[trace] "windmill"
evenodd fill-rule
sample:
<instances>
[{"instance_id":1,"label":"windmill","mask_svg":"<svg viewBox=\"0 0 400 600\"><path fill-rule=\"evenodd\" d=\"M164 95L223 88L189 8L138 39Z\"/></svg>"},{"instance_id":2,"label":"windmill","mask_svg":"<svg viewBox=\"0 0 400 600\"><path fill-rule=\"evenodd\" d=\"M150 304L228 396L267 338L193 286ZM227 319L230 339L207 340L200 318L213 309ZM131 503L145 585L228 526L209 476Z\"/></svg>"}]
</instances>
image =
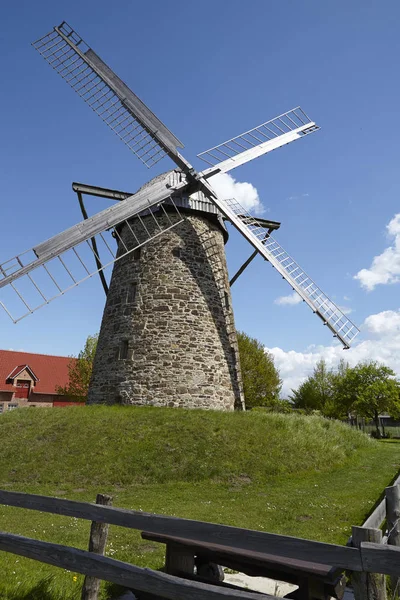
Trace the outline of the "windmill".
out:
<instances>
[{"instance_id":1,"label":"windmill","mask_svg":"<svg viewBox=\"0 0 400 600\"><path fill-rule=\"evenodd\" d=\"M32 44L53 68L103 120L144 164L150 167L167 155L175 164L174 169L155 178L133 194L78 184L73 186L80 198L85 193L109 197L119 202L0 265L0 287L11 301L12 311L2 300L1 305L15 322L109 266L114 265L102 322L89 396L90 403L122 403L231 409L243 407L236 335L224 248L228 236L224 221L229 221L250 243L254 251L233 280L258 252L269 262L347 349L359 330L318 287L270 234L279 224L254 218L234 199L220 198L212 188L211 177L227 172L284 145L318 131L318 126L298 107L198 155L209 166L199 173L179 152L183 145L67 23L63 23ZM117 250L109 232L117 241Z\"/></svg>"}]
</instances>

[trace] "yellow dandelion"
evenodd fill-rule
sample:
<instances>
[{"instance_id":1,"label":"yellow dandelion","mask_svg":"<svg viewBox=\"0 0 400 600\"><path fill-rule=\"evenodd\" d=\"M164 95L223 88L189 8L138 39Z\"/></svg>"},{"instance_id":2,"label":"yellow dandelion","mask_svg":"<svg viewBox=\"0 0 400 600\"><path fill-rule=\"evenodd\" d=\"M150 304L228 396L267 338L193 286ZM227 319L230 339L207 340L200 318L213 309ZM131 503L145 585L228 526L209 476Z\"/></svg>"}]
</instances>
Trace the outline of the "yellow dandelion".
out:
<instances>
[{"instance_id":1,"label":"yellow dandelion","mask_svg":"<svg viewBox=\"0 0 400 600\"><path fill-rule=\"evenodd\" d=\"M74 577L73 575L73 581L76 582L78 578L77 578L76 574Z\"/></svg>"}]
</instances>

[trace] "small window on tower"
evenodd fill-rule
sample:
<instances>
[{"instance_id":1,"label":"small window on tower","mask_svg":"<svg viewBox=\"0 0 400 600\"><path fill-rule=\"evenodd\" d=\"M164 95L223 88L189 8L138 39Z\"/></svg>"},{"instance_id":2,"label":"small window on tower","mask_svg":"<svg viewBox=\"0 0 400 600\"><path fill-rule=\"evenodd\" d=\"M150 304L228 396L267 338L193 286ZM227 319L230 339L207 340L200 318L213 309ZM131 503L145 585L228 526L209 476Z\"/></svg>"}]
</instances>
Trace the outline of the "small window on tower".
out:
<instances>
[{"instance_id":1,"label":"small window on tower","mask_svg":"<svg viewBox=\"0 0 400 600\"><path fill-rule=\"evenodd\" d=\"M135 283L130 283L127 291L126 302L126 303L130 303L134 302L136 296L137 288L137 284Z\"/></svg>"},{"instance_id":2,"label":"small window on tower","mask_svg":"<svg viewBox=\"0 0 400 600\"><path fill-rule=\"evenodd\" d=\"M120 343L119 352L119 359L127 359L128 355L128 340L124 340Z\"/></svg>"},{"instance_id":3,"label":"small window on tower","mask_svg":"<svg viewBox=\"0 0 400 600\"><path fill-rule=\"evenodd\" d=\"M137 248L133 251L133 256L134 260L139 260L141 257L141 247Z\"/></svg>"},{"instance_id":4,"label":"small window on tower","mask_svg":"<svg viewBox=\"0 0 400 600\"><path fill-rule=\"evenodd\" d=\"M224 294L225 302L225 307L228 311L230 307L229 302L229 295L226 291Z\"/></svg>"}]
</instances>

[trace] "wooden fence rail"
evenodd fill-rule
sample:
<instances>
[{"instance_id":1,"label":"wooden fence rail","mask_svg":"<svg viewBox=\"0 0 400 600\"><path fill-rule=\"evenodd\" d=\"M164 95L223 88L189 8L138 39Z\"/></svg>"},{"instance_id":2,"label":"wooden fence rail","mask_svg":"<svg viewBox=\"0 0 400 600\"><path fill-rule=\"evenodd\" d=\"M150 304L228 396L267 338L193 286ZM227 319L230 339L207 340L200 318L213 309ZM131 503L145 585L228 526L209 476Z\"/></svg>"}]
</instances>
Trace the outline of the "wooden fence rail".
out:
<instances>
[{"instance_id":1,"label":"wooden fence rail","mask_svg":"<svg viewBox=\"0 0 400 600\"><path fill-rule=\"evenodd\" d=\"M46 512L111 524L153 533L173 536L188 539L195 539L206 543L226 545L233 548L271 554L288 558L300 558L305 561L335 566L353 571L363 571L360 550L354 548L241 528L148 513L82 502L0 490L0 504Z\"/></svg>"},{"instance_id":2,"label":"wooden fence rail","mask_svg":"<svg viewBox=\"0 0 400 600\"><path fill-rule=\"evenodd\" d=\"M353 572L378 573L400 577L400 547L360 541L357 547L349 547L234 527L154 514L102 505L0 490L0 504L84 519L101 523L106 523L153 533L224 546L240 551L249 551L312 562L335 567ZM264 595L224 588L180 578L146 569L89 552L7 533L0 533L0 550L23 556L89 576L112 582L160 597L173 599L216 600L230 597L251 600L263 598L273 600L276 596Z\"/></svg>"},{"instance_id":3,"label":"wooden fence rail","mask_svg":"<svg viewBox=\"0 0 400 600\"><path fill-rule=\"evenodd\" d=\"M172 600L226 600L230 598L244 600L279 600L274 596L222 588L211 585L187 580L160 572L138 567L127 563L85 551L57 544L40 541L12 534L0 533L0 550L8 552L29 558L74 572L92 576L102 580L109 581L139 591L153 594L160 597Z\"/></svg>"},{"instance_id":4,"label":"wooden fence rail","mask_svg":"<svg viewBox=\"0 0 400 600\"><path fill-rule=\"evenodd\" d=\"M381 550L379 557L381 564L387 562L382 551L390 546L395 547L400 545L400 527L399 523L400 513L400 476L398 476L392 486L385 488L385 496L360 527L353 527L353 532L348 541L348 545L359 547L362 541L364 550L362 555L363 565L363 574L355 574L352 578L355 600L386 600L386 579L376 573L386 573L385 566L381 566L379 572L375 566L375 575L367 567L373 564L374 554L370 551L377 548ZM398 591L398 576L391 573L391 579L392 599L399 598ZM398 560L400 555L389 552L389 562ZM386 535L382 533L381 528L386 520ZM374 544L365 544L368 542L379 542Z\"/></svg>"},{"instance_id":5,"label":"wooden fence rail","mask_svg":"<svg viewBox=\"0 0 400 600\"><path fill-rule=\"evenodd\" d=\"M386 500L386 491L390 488L386 488L385 492L385 496L365 521L362 526L368 528L380 528L386 518L387 503ZM390 487L392 487L400 485L400 475L399 475ZM351 541L351 537L349 541Z\"/></svg>"}]
</instances>

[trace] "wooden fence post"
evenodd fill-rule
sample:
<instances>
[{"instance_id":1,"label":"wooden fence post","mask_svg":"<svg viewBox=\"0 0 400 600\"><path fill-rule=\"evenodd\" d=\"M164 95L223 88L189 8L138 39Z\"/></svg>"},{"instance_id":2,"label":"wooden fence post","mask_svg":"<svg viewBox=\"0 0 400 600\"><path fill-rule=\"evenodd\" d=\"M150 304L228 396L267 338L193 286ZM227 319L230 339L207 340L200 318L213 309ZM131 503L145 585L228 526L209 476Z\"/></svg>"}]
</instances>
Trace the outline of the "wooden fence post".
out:
<instances>
[{"instance_id":1,"label":"wooden fence post","mask_svg":"<svg viewBox=\"0 0 400 600\"><path fill-rule=\"evenodd\" d=\"M385 576L380 574L361 572L352 572L352 582L355 600L386 600L386 593ZM359 548L362 542L367 542L382 543L382 533L380 529L357 527L353 526L352 531L352 545Z\"/></svg>"},{"instance_id":2,"label":"wooden fence post","mask_svg":"<svg viewBox=\"0 0 400 600\"><path fill-rule=\"evenodd\" d=\"M399 523L400 515L400 485L395 485L385 488L386 500L386 513L388 536L388 545L400 546L400 527ZM399 598L400 594L399 588L400 584L399 578L392 576L391 579L391 585L393 593L393 598Z\"/></svg>"},{"instance_id":3,"label":"wooden fence post","mask_svg":"<svg viewBox=\"0 0 400 600\"><path fill-rule=\"evenodd\" d=\"M89 542L89 551L94 553L103 555L106 545L109 525L101 522L92 521L91 526ZM98 597L101 581L95 577L87 576L86 575L82 588L81 600L98 600ZM112 503L112 496L104 494L98 494L96 498L96 504L110 506Z\"/></svg>"}]
</instances>

